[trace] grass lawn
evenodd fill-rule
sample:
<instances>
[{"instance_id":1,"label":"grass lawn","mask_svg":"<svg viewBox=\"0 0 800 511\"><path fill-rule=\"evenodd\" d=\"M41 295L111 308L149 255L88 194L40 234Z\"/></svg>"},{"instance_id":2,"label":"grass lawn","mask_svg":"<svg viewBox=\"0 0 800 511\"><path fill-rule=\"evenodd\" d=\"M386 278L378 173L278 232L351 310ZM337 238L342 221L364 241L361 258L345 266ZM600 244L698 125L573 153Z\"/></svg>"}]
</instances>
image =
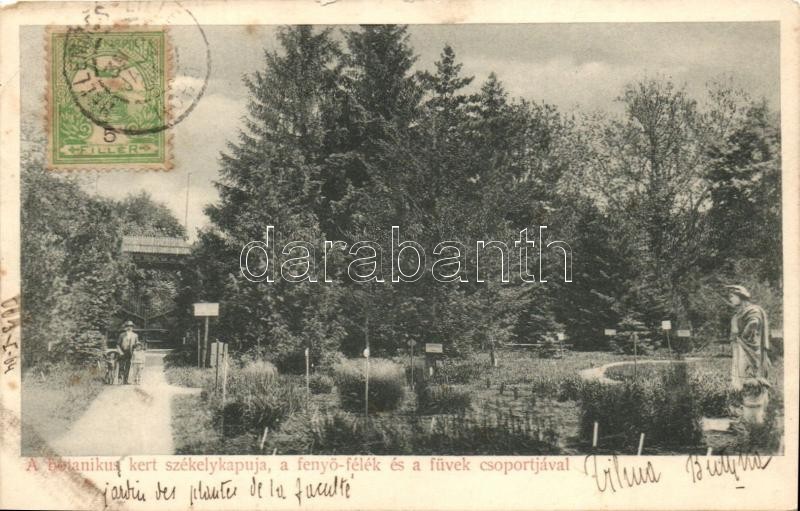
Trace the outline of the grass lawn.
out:
<instances>
[{"instance_id":1,"label":"grass lawn","mask_svg":"<svg viewBox=\"0 0 800 511\"><path fill-rule=\"evenodd\" d=\"M59 436L68 430L104 388L104 371L94 366L83 368L60 364L52 367L48 370L30 370L25 372L22 379L22 454L26 456L42 456L51 455L48 445Z\"/></svg>"}]
</instances>

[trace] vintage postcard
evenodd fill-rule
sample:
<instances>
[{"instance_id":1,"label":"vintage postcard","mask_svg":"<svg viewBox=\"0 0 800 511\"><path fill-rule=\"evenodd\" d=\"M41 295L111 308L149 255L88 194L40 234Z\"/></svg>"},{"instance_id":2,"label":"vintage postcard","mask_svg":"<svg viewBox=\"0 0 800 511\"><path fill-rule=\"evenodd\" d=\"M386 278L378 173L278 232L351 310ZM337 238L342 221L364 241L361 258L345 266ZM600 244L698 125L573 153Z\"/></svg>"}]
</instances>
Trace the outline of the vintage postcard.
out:
<instances>
[{"instance_id":1,"label":"vintage postcard","mask_svg":"<svg viewBox=\"0 0 800 511\"><path fill-rule=\"evenodd\" d=\"M547 2L307 0L215 1L22 2L0 10L0 507L20 509L487 509L652 509L777 510L797 508L800 253L798 159L800 6L792 1L630 2L619 0Z\"/></svg>"}]
</instances>

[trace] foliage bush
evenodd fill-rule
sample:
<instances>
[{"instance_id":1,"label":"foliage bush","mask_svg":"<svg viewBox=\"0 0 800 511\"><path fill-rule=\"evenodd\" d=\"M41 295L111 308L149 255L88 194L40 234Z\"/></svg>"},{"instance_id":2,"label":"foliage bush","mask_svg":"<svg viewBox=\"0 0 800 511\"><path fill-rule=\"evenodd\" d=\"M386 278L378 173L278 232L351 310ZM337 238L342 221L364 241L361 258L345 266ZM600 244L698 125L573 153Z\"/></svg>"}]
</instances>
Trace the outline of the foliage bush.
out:
<instances>
[{"instance_id":1,"label":"foliage bush","mask_svg":"<svg viewBox=\"0 0 800 511\"><path fill-rule=\"evenodd\" d=\"M312 394L327 394L332 392L334 385L334 381L332 377L322 373L315 373L309 376L309 388Z\"/></svg>"},{"instance_id":2,"label":"foliage bush","mask_svg":"<svg viewBox=\"0 0 800 511\"><path fill-rule=\"evenodd\" d=\"M782 408L781 403L774 403L771 398L766 408L765 419L762 424L749 423L744 421L740 421L734 424L733 428L735 435L735 440L729 448L732 452L745 453L769 453L780 454L780 441L784 434L782 424L777 414Z\"/></svg>"},{"instance_id":3,"label":"foliage bush","mask_svg":"<svg viewBox=\"0 0 800 511\"><path fill-rule=\"evenodd\" d=\"M197 358L198 356L195 344L185 344L187 345L182 345L168 352L163 359L165 368L174 367L197 366Z\"/></svg>"},{"instance_id":4,"label":"foliage bush","mask_svg":"<svg viewBox=\"0 0 800 511\"><path fill-rule=\"evenodd\" d=\"M381 359L370 359L369 366L369 408L370 412L390 411L396 409L401 403L405 393L403 370L399 365L390 361ZM353 359L336 364L333 368L334 379L338 390L342 408L349 411L363 411L365 395L365 364L363 360Z\"/></svg>"},{"instance_id":5,"label":"foliage bush","mask_svg":"<svg viewBox=\"0 0 800 511\"><path fill-rule=\"evenodd\" d=\"M640 434L645 432L647 445L651 447L691 446L698 445L702 437L700 422L702 411L686 372L686 364L676 364L660 379L645 379L627 380L619 384L605 384L598 382L588 382L582 386L580 404L581 411L580 436L585 443L591 443L594 421L599 423L599 447L624 451L635 450Z\"/></svg>"},{"instance_id":6,"label":"foliage bush","mask_svg":"<svg viewBox=\"0 0 800 511\"><path fill-rule=\"evenodd\" d=\"M89 330L78 334L68 342L63 344L57 345L52 355L56 358L63 357L62 359L77 365L93 365L103 360L106 347L106 338L101 332L94 330Z\"/></svg>"},{"instance_id":7,"label":"foliage bush","mask_svg":"<svg viewBox=\"0 0 800 511\"><path fill-rule=\"evenodd\" d=\"M306 368L305 348L293 349L287 348L283 351L272 355L272 361L282 374L305 374ZM344 356L336 350L336 346L327 346L327 351L316 347L312 348L310 352L310 365L313 370L319 370L328 369L334 365L344 360Z\"/></svg>"}]
</instances>

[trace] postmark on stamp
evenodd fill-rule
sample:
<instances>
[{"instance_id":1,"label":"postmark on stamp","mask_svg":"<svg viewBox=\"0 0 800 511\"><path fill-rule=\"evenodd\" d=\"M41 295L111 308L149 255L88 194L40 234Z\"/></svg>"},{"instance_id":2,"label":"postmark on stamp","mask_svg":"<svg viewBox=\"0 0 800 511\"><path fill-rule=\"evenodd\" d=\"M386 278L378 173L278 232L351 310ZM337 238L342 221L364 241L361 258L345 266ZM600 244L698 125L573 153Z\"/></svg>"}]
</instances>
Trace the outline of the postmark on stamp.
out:
<instances>
[{"instance_id":1,"label":"postmark on stamp","mask_svg":"<svg viewBox=\"0 0 800 511\"><path fill-rule=\"evenodd\" d=\"M82 29L53 29L48 31L47 80L48 114L47 123L49 168L55 170L94 170L139 169L166 170L171 168L170 148L168 83L170 78L170 58L167 35L164 29L145 27L116 27L106 31L90 31Z\"/></svg>"}]
</instances>

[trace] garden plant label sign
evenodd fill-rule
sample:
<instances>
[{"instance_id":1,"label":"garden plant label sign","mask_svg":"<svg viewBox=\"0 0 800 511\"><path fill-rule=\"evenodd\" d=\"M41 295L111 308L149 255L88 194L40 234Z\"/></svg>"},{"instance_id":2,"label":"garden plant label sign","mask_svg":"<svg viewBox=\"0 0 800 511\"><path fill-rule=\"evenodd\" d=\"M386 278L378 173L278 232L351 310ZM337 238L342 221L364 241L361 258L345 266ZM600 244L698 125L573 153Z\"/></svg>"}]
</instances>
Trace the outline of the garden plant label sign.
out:
<instances>
[{"instance_id":1,"label":"garden plant label sign","mask_svg":"<svg viewBox=\"0 0 800 511\"><path fill-rule=\"evenodd\" d=\"M219 316L219 303L214 303L202 302L193 304L194 316L203 317L214 317Z\"/></svg>"},{"instance_id":2,"label":"garden plant label sign","mask_svg":"<svg viewBox=\"0 0 800 511\"><path fill-rule=\"evenodd\" d=\"M587 0L532 4L523 0L408 2L274 0L105 2L22 2L0 8L0 507L12 509L583 509L787 509L797 503L798 343L800 302L798 219L800 132L800 11L787 0L710 0L702 3Z\"/></svg>"}]
</instances>

